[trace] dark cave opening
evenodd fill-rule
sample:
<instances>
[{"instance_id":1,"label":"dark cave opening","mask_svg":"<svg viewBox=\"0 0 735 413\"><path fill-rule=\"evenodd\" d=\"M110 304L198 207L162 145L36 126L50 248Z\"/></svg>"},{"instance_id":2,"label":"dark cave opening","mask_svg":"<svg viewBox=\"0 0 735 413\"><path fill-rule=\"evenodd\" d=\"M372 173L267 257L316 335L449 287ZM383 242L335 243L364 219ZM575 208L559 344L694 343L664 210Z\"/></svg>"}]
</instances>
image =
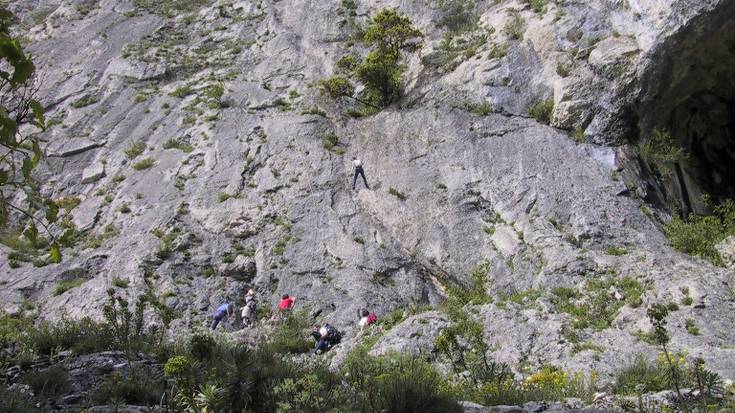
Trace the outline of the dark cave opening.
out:
<instances>
[{"instance_id":1,"label":"dark cave opening","mask_svg":"<svg viewBox=\"0 0 735 413\"><path fill-rule=\"evenodd\" d=\"M638 129L642 136L656 128L670 132L673 142L688 151L688 158L676 164L672 175L663 182L662 189L669 207L685 214L690 212L707 213L711 207L701 197L706 194L711 200L710 205L715 205L729 198L735 200L735 18L735 1L725 1L713 10L693 20L683 29L658 46L652 57L655 66L642 78L641 99L638 108Z\"/></svg>"}]
</instances>

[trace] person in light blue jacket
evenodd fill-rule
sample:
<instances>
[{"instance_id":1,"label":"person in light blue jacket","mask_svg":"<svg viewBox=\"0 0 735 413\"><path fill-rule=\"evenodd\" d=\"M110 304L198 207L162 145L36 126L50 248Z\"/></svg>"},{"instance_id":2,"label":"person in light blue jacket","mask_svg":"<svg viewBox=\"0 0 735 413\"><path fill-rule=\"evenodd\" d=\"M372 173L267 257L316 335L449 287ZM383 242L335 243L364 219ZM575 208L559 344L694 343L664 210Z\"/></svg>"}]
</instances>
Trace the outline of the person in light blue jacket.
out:
<instances>
[{"instance_id":1,"label":"person in light blue jacket","mask_svg":"<svg viewBox=\"0 0 735 413\"><path fill-rule=\"evenodd\" d=\"M234 311L234 305L226 303L219 306L213 316L213 320L211 325L211 329L214 330L221 321L226 320L233 315Z\"/></svg>"}]
</instances>

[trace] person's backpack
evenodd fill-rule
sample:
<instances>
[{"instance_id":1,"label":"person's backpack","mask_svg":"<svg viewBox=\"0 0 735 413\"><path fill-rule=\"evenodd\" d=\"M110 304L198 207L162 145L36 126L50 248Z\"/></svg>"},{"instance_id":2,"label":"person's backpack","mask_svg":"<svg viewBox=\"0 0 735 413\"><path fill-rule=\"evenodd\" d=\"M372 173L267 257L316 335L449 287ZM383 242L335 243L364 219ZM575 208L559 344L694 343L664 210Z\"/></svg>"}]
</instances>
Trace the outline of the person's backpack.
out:
<instances>
[{"instance_id":1,"label":"person's backpack","mask_svg":"<svg viewBox=\"0 0 735 413\"><path fill-rule=\"evenodd\" d=\"M371 312L367 317L367 325L371 325L377 322L377 316L375 313Z\"/></svg>"}]
</instances>

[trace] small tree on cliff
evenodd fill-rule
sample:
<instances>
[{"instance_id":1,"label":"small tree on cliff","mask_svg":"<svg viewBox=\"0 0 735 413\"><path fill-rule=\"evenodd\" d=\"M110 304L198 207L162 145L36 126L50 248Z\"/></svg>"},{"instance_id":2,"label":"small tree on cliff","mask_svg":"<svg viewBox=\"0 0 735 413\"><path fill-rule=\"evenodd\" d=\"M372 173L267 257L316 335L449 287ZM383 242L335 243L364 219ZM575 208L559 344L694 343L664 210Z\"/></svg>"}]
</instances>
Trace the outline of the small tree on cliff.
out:
<instances>
[{"instance_id":1,"label":"small tree on cliff","mask_svg":"<svg viewBox=\"0 0 735 413\"><path fill-rule=\"evenodd\" d=\"M421 32L414 28L409 18L399 14L395 9L382 9L372 20L363 37L364 44L373 48L363 60L353 55L348 55L340 59L337 63L338 75L318 82L322 92L335 99L343 97L350 98L376 109L385 107L399 99L400 95L400 85L405 67L400 63L404 52L414 52L420 48L419 39L423 36ZM354 97L355 86L351 83L351 78L360 82L366 88L362 97Z\"/></svg>"}]
</instances>

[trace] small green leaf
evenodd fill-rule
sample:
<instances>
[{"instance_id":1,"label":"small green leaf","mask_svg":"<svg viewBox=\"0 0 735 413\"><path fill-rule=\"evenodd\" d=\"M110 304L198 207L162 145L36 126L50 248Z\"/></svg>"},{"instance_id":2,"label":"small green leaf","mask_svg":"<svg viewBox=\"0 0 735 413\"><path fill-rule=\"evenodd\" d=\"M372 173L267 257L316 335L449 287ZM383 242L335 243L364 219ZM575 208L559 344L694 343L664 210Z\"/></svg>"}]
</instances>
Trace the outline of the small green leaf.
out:
<instances>
[{"instance_id":1,"label":"small green leaf","mask_svg":"<svg viewBox=\"0 0 735 413\"><path fill-rule=\"evenodd\" d=\"M46 122L44 113L44 109L39 102L35 100L31 100L30 105L36 118L35 124L44 131L46 128Z\"/></svg>"},{"instance_id":2,"label":"small green leaf","mask_svg":"<svg viewBox=\"0 0 735 413\"><path fill-rule=\"evenodd\" d=\"M0 169L0 185L4 184L9 181L8 180L9 176L6 170L2 169Z\"/></svg>"},{"instance_id":3,"label":"small green leaf","mask_svg":"<svg viewBox=\"0 0 735 413\"><path fill-rule=\"evenodd\" d=\"M30 180L31 178L31 172L33 168L33 165L32 160L26 157L23 160L21 169L23 176L26 180Z\"/></svg>"},{"instance_id":4,"label":"small green leaf","mask_svg":"<svg viewBox=\"0 0 735 413\"><path fill-rule=\"evenodd\" d=\"M11 79L14 84L22 84L26 82L31 76L35 70L34 66L30 60L23 58L13 64L15 70Z\"/></svg>"},{"instance_id":5,"label":"small green leaf","mask_svg":"<svg viewBox=\"0 0 735 413\"><path fill-rule=\"evenodd\" d=\"M38 139L32 139L32 148L34 156L33 157L31 163L32 161L32 167L35 168L40 160L42 155L42 151L38 143Z\"/></svg>"},{"instance_id":6,"label":"small green leaf","mask_svg":"<svg viewBox=\"0 0 735 413\"><path fill-rule=\"evenodd\" d=\"M52 263L60 263L62 258L61 252L58 245L55 243L53 243L50 248L49 255L49 261Z\"/></svg>"}]
</instances>

